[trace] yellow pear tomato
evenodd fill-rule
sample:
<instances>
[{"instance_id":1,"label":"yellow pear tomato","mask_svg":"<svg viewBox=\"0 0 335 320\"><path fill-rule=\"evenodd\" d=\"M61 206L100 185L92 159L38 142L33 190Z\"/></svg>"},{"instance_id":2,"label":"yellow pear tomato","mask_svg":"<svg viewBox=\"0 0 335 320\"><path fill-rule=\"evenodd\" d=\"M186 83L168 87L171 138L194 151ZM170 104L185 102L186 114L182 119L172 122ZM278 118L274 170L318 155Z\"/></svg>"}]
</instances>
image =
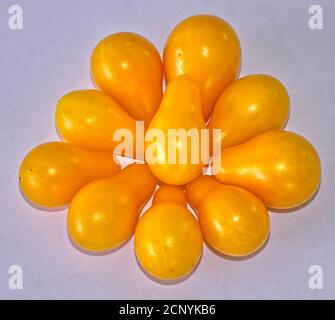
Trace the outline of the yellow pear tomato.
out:
<instances>
[{"instance_id":1,"label":"yellow pear tomato","mask_svg":"<svg viewBox=\"0 0 335 320\"><path fill-rule=\"evenodd\" d=\"M33 203L41 206L50 207L56 207L69 204L77 191L86 184L96 179L111 176L121 170L120 166L114 162L113 155L110 153L87 150L67 143L59 142L50 142L38 146L29 152L22 162L19 172L19 180L21 189L24 195Z\"/></svg>"},{"instance_id":2,"label":"yellow pear tomato","mask_svg":"<svg viewBox=\"0 0 335 320\"><path fill-rule=\"evenodd\" d=\"M188 211L184 203L180 204L183 191L177 187L167 188L163 186L165 195L170 190L169 200L162 198L160 194L154 198L154 204L141 218L136 228L135 235L135 252L138 260L144 270L154 277L161 280L177 280L183 278L192 272L198 263L201 257L203 244L202 234L197 221L190 211Z\"/></svg>"},{"instance_id":3,"label":"yellow pear tomato","mask_svg":"<svg viewBox=\"0 0 335 320\"><path fill-rule=\"evenodd\" d=\"M173 185L182 185L192 180L196 177L201 174L204 164L201 155L201 130L206 128L204 120L201 111L201 100L198 86L192 81L188 75L182 75L169 83L160 106L157 112L152 120L146 133L145 142L145 158L150 168L159 180L165 183ZM198 145L198 148L193 146Z\"/></svg>"},{"instance_id":4,"label":"yellow pear tomato","mask_svg":"<svg viewBox=\"0 0 335 320\"><path fill-rule=\"evenodd\" d=\"M170 34L165 45L163 57L163 62L166 81L169 82L179 75L185 74L189 74L193 80L197 82L201 90L203 115L206 121L210 116L215 103L220 94L229 84L235 80L239 72L241 60L241 50L239 40L233 28L225 21L219 17L208 15L196 15L188 18L179 23Z\"/></svg>"},{"instance_id":5,"label":"yellow pear tomato","mask_svg":"<svg viewBox=\"0 0 335 320\"><path fill-rule=\"evenodd\" d=\"M128 112L134 119L149 122L159 106L162 95L163 68L161 59L157 50L151 42L145 38L137 34L128 32L122 32L108 36L99 43L94 50L91 59L91 70L93 78L98 87L108 94Z\"/></svg>"},{"instance_id":6,"label":"yellow pear tomato","mask_svg":"<svg viewBox=\"0 0 335 320\"><path fill-rule=\"evenodd\" d=\"M248 189L264 201L267 206L278 209L289 209L300 205L309 200L317 190L320 183L321 175L321 166L319 157L316 150L306 139L295 133L284 131L271 131L259 135L244 143L234 147L227 148L222 150L220 161L214 160L215 165L214 169L216 178L223 183L242 187Z\"/></svg>"},{"instance_id":7,"label":"yellow pear tomato","mask_svg":"<svg viewBox=\"0 0 335 320\"><path fill-rule=\"evenodd\" d=\"M197 211L202 232L208 245L220 253L231 256L240 257L244 257L256 252L265 242L268 237L270 228L268 212L261 200L248 191L238 187L223 185L216 181L213 177L205 176L201 176L187 186L186 189L187 197ZM199 191L202 193L201 197Z\"/></svg>"},{"instance_id":8,"label":"yellow pear tomato","mask_svg":"<svg viewBox=\"0 0 335 320\"><path fill-rule=\"evenodd\" d=\"M74 144L91 149L119 153L115 149L123 140L123 131L128 130L132 137L131 152L127 156L132 157L135 155L136 137L136 121L132 118L110 97L101 91L93 90L80 90L71 92L63 96L58 102L56 113L56 126L61 136L67 141ZM120 154L125 155L125 153L120 152Z\"/></svg>"},{"instance_id":9,"label":"yellow pear tomato","mask_svg":"<svg viewBox=\"0 0 335 320\"><path fill-rule=\"evenodd\" d=\"M220 134L216 136L215 140L219 142L223 148L239 144L261 133L272 130L278 130L282 129L288 119L289 111L289 96L284 86L276 79L270 76L258 74L256 75L251 75L238 79L227 87L220 96L216 104L208 126L211 130L216 129L221 129ZM210 137L213 138L213 131Z\"/></svg>"},{"instance_id":10,"label":"yellow pear tomato","mask_svg":"<svg viewBox=\"0 0 335 320\"><path fill-rule=\"evenodd\" d=\"M67 222L69 235L76 245L85 250L92 251L105 251L115 249L130 238L134 231L142 208L152 195L156 187L156 180L146 165L142 164L132 164L124 169L113 177L95 181L87 185L78 192L71 203L68 213L68 218Z\"/></svg>"}]
</instances>

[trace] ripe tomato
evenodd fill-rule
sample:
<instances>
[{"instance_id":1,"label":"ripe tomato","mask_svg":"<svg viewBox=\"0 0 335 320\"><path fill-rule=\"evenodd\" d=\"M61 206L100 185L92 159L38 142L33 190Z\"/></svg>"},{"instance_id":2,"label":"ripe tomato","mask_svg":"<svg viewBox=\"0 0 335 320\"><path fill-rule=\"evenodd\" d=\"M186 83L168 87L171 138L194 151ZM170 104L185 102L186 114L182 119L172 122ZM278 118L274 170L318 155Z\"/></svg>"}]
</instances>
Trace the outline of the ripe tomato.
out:
<instances>
[{"instance_id":1,"label":"ripe tomato","mask_svg":"<svg viewBox=\"0 0 335 320\"><path fill-rule=\"evenodd\" d=\"M91 69L93 77L98 87L115 99L134 119L139 120L150 121L158 107L162 96L162 89L163 69L161 59L159 53L150 41L143 37L134 33L124 32L111 35L102 40L95 48L91 58Z\"/></svg>"},{"instance_id":2,"label":"ripe tomato","mask_svg":"<svg viewBox=\"0 0 335 320\"><path fill-rule=\"evenodd\" d=\"M197 221L192 214L184 206L174 203L163 202L158 204L154 204L141 218L136 228L135 235L135 249L136 255L142 267L151 275L156 278L164 280L173 280L184 277L192 271L199 261L202 253L202 245L203 241L201 231Z\"/></svg>"},{"instance_id":3,"label":"ripe tomato","mask_svg":"<svg viewBox=\"0 0 335 320\"><path fill-rule=\"evenodd\" d=\"M189 74L193 80L197 82L201 90L203 115L206 121L210 116L215 103L219 95L230 83L236 79L240 69L241 51L239 40L235 32L231 26L221 18L208 15L196 15L188 18L178 24L170 34L165 45L163 57L163 62L166 81L169 82L177 76L184 74Z\"/></svg>"}]
</instances>

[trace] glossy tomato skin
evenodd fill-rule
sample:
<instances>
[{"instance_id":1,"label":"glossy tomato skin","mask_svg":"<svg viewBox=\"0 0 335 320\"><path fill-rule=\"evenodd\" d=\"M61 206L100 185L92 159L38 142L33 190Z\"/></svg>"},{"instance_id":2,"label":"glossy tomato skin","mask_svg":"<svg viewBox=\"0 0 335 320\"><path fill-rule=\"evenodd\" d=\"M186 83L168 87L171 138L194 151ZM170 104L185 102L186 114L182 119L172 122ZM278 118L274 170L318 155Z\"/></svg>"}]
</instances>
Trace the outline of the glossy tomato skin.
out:
<instances>
[{"instance_id":1,"label":"glossy tomato skin","mask_svg":"<svg viewBox=\"0 0 335 320\"><path fill-rule=\"evenodd\" d=\"M277 209L289 209L301 205L310 199L316 192L320 183L321 177L321 163L317 152L313 146L304 138L294 133L286 131L270 131L259 135L244 143L234 147L227 148L222 150L220 161L214 160L216 164L220 162L219 168L213 167L215 172L215 176L221 183L239 186L252 192L260 198L269 207Z\"/></svg>"},{"instance_id":2,"label":"glossy tomato skin","mask_svg":"<svg viewBox=\"0 0 335 320\"><path fill-rule=\"evenodd\" d=\"M197 178L191 182L186 185L185 186L185 191L188 204L189 204L196 213L198 213L198 209L199 209L201 204L206 197L208 193L209 193L220 185L221 185L218 181L211 176L207 175L202 175Z\"/></svg>"},{"instance_id":3,"label":"glossy tomato skin","mask_svg":"<svg viewBox=\"0 0 335 320\"><path fill-rule=\"evenodd\" d=\"M239 73L241 60L241 49L238 37L233 29L229 24L219 17L208 15L198 15L189 17L178 24L170 34L166 42L163 55L163 62L166 81L168 83L176 77L183 74L189 74L193 80L197 82L201 90L203 115L206 121L210 116L215 103L220 94L229 84L235 80Z\"/></svg>"},{"instance_id":4,"label":"glossy tomato skin","mask_svg":"<svg viewBox=\"0 0 335 320\"><path fill-rule=\"evenodd\" d=\"M200 131L206 127L201 111L201 99L199 89L196 83L187 75L183 75L176 78L169 83L163 97L160 107L151 122L146 133L145 149L145 153L146 160L150 168L157 178L164 183L172 185L182 185L191 181L201 174L203 166L201 155L201 148L194 150L189 138L184 139L182 138L183 133L188 134L191 130L191 135L195 136L195 143L199 142L198 137L202 136ZM198 160L192 161L194 156L193 152L197 152ZM170 133L174 130L175 136ZM182 135L178 136L179 131ZM175 151L175 157L172 156Z\"/></svg>"},{"instance_id":5,"label":"glossy tomato skin","mask_svg":"<svg viewBox=\"0 0 335 320\"><path fill-rule=\"evenodd\" d=\"M183 206L177 203L169 202L162 202L154 205L142 216L136 228L135 235L135 251L138 261L145 271L155 278L169 281L182 279L193 271L201 258L203 242L201 231L197 221L192 214Z\"/></svg>"},{"instance_id":6,"label":"glossy tomato skin","mask_svg":"<svg viewBox=\"0 0 335 320\"><path fill-rule=\"evenodd\" d=\"M143 120L148 123L151 119L158 108L162 95L163 68L161 59L157 50L149 40L135 33L123 32L109 35L99 43L94 50L91 59L91 72L96 85L109 95L126 110L128 114L137 120Z\"/></svg>"},{"instance_id":7,"label":"glossy tomato skin","mask_svg":"<svg viewBox=\"0 0 335 320\"><path fill-rule=\"evenodd\" d=\"M221 254L237 257L246 257L258 251L264 244L269 235L270 228L269 217L267 210L263 203L254 195L248 191L238 187L224 185L220 183L212 177L208 176L201 176L186 186L186 193L188 201L197 213L200 225L204 238L208 245Z\"/></svg>"},{"instance_id":8,"label":"glossy tomato skin","mask_svg":"<svg viewBox=\"0 0 335 320\"><path fill-rule=\"evenodd\" d=\"M103 252L115 249L121 245L130 238L134 231L142 208L152 195L156 187L156 180L146 165L142 164L134 164L127 167L113 177L94 181L87 185L78 192L72 201L69 209L67 222L68 232L73 242L79 247L87 251L99 252Z\"/></svg>"},{"instance_id":9,"label":"glossy tomato skin","mask_svg":"<svg viewBox=\"0 0 335 320\"><path fill-rule=\"evenodd\" d=\"M19 181L22 192L30 201L37 205L45 207L57 207L69 204L77 191L83 186L93 180L111 176L120 171L120 166L114 162L113 155L110 153L93 151L81 148L67 143L59 142L51 142L37 146L28 153L22 162L19 172Z\"/></svg>"},{"instance_id":10,"label":"glossy tomato skin","mask_svg":"<svg viewBox=\"0 0 335 320\"><path fill-rule=\"evenodd\" d=\"M185 207L187 207L187 202L186 195L182 187L169 185L163 183L155 193L153 199L153 205L157 203L167 202L171 202L172 201L181 205Z\"/></svg>"},{"instance_id":11,"label":"glossy tomato skin","mask_svg":"<svg viewBox=\"0 0 335 320\"><path fill-rule=\"evenodd\" d=\"M269 235L270 226L268 213L266 208L262 202L255 196L246 190L237 187L229 186L222 186L209 193L199 209L199 222L206 242L213 248L223 254L231 256L242 257L250 255L254 253L263 246Z\"/></svg>"},{"instance_id":12,"label":"glossy tomato skin","mask_svg":"<svg viewBox=\"0 0 335 320\"><path fill-rule=\"evenodd\" d=\"M242 143L259 134L268 131L282 129L288 118L290 106L289 96L285 88L280 81L269 75L255 74L257 75L251 75L238 79L231 84L223 91L215 105L213 113L208 125L209 129L221 129L221 134L217 136L216 141L220 143L221 149ZM214 137L211 133L210 138Z\"/></svg>"},{"instance_id":13,"label":"glossy tomato skin","mask_svg":"<svg viewBox=\"0 0 335 320\"><path fill-rule=\"evenodd\" d=\"M97 90L79 90L65 94L58 102L56 110L56 126L58 131L62 138L69 142L89 149L112 152L118 153L116 147L121 143L118 139L118 130L123 129L129 130L135 142L131 146L133 151L126 155L130 157L135 157L136 127L136 121L128 115L109 95Z\"/></svg>"}]
</instances>

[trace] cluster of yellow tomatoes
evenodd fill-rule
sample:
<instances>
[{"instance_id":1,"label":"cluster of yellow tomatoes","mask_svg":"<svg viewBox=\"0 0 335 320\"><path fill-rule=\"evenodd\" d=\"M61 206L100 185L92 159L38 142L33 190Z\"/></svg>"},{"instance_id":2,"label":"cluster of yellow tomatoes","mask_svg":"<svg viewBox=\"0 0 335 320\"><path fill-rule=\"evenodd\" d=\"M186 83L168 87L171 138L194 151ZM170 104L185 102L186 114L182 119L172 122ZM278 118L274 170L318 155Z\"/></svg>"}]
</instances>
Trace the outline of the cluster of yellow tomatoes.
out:
<instances>
[{"instance_id":1,"label":"cluster of yellow tomatoes","mask_svg":"<svg viewBox=\"0 0 335 320\"><path fill-rule=\"evenodd\" d=\"M238 38L231 26L219 17L204 15L188 17L176 26L167 39L162 59L153 44L143 37L134 33L116 33L102 40L95 48L91 60L92 76L99 90L85 90L70 92L59 100L56 111L56 125L59 133L66 142L53 142L40 145L30 151L23 161L19 173L20 186L25 196L36 205L53 208L69 204L67 223L69 235L75 245L86 251L108 252L124 243L135 233L134 243L136 256L143 269L153 277L166 280L180 279L191 273L201 258L204 240L215 251L228 256L247 256L260 249L268 237L270 226L267 208L286 209L297 207L311 198L319 186L321 173L319 155L309 142L297 134L282 130L288 118L290 105L287 90L277 79L267 75L250 75L237 80L241 61L241 50ZM156 143L157 162L134 163L121 170L120 165L115 162L113 151L120 142L115 140L115 131L124 127L136 137L137 120L142 120L146 130L158 129L165 133L170 129L221 130L210 143L220 143L219 153L211 152L211 160L220 159L211 176L203 174L204 164L200 162L169 163L165 144ZM189 156L193 152L185 141L179 141L174 148ZM141 210L153 195L152 207L140 217ZM164 74L167 86L163 95L162 87ZM143 141L146 150L153 145ZM195 215L188 209L187 203L194 209ZM121 155L130 155L124 150Z\"/></svg>"}]
</instances>

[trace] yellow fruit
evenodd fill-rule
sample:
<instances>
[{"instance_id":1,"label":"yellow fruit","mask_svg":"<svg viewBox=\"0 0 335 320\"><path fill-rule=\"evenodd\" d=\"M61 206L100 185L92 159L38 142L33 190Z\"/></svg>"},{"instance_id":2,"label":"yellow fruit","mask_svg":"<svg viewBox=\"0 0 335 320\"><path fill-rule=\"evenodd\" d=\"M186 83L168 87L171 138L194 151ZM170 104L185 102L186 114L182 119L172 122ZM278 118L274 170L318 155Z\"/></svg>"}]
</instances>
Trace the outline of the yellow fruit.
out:
<instances>
[{"instance_id":1,"label":"yellow fruit","mask_svg":"<svg viewBox=\"0 0 335 320\"><path fill-rule=\"evenodd\" d=\"M294 133L285 131L271 131L262 134L240 145L234 147L223 149L221 155L221 162L215 170L215 176L221 183L239 186L249 190L263 200L266 205L272 208L283 209L293 208L302 204L310 199L316 191L320 183L321 175L321 166L319 157L315 149L306 139ZM216 159L213 163L219 163Z\"/></svg>"},{"instance_id":2,"label":"yellow fruit","mask_svg":"<svg viewBox=\"0 0 335 320\"><path fill-rule=\"evenodd\" d=\"M198 86L186 75L177 78L169 83L159 109L152 120L146 133L146 152L145 157L150 168L159 180L165 183L173 185L182 185L192 180L201 174L204 165L201 158L201 144L200 142L201 130L206 128L201 112L201 101ZM194 148L192 141L200 147L198 149ZM175 136L171 135L172 129L175 129Z\"/></svg>"},{"instance_id":3,"label":"yellow fruit","mask_svg":"<svg viewBox=\"0 0 335 320\"><path fill-rule=\"evenodd\" d=\"M164 49L163 60L165 78L168 83L177 77L183 74L188 74L200 87L202 99L202 109L205 120L208 120L212 112L215 103L220 94L229 84L235 80L239 72L241 60L241 50L239 40L234 30L229 24L219 17L207 15L196 15L188 18L179 23L170 34L168 38Z\"/></svg>"},{"instance_id":4,"label":"yellow fruit","mask_svg":"<svg viewBox=\"0 0 335 320\"><path fill-rule=\"evenodd\" d=\"M127 156L131 157L135 156L136 130L136 121L132 118L111 98L102 92L95 90L81 90L71 92L65 95L59 100L56 111L56 126L61 136L67 141L74 144L91 149L114 152L125 155L125 153L116 152L115 148L120 144L119 136L118 131L121 133L120 129L129 131L133 139L131 146L131 152Z\"/></svg>"},{"instance_id":5,"label":"yellow fruit","mask_svg":"<svg viewBox=\"0 0 335 320\"><path fill-rule=\"evenodd\" d=\"M128 112L135 120L143 120L148 123L151 119L159 106L162 96L163 67L160 56L157 50L149 40L135 33L121 32L109 36L102 40L95 48L91 58L91 71L94 79L98 87L108 94Z\"/></svg>"},{"instance_id":6,"label":"yellow fruit","mask_svg":"<svg viewBox=\"0 0 335 320\"><path fill-rule=\"evenodd\" d=\"M268 213L266 208L262 202L258 198L248 191L235 186L222 185L213 178L208 176L201 176L187 186L186 189L187 197L198 212L199 221L203 235L208 245L221 253L226 255L240 257L247 256L257 251L265 242L268 237L270 228Z\"/></svg>"},{"instance_id":7,"label":"yellow fruit","mask_svg":"<svg viewBox=\"0 0 335 320\"><path fill-rule=\"evenodd\" d=\"M37 146L29 152L22 162L19 172L19 180L21 189L24 195L32 202L38 205L48 207L55 207L69 204L76 192L82 187L93 180L111 176L120 170L120 166L114 162L113 155L109 153L87 150L67 143L59 142L51 142Z\"/></svg>"},{"instance_id":8,"label":"yellow fruit","mask_svg":"<svg viewBox=\"0 0 335 320\"><path fill-rule=\"evenodd\" d=\"M261 133L272 130L278 130L282 129L287 120L289 112L289 96L284 86L276 79L267 75L250 75L239 79L228 86L223 92L216 103L212 116L208 125L209 129L221 129L221 134L214 140L220 142L223 148L239 144ZM211 133L210 138L214 137Z\"/></svg>"},{"instance_id":9,"label":"yellow fruit","mask_svg":"<svg viewBox=\"0 0 335 320\"><path fill-rule=\"evenodd\" d=\"M129 239L133 233L141 210L145 204L151 197L156 187L156 180L146 165L142 164L132 164L127 167L117 174L110 178L95 181L82 188L76 195L71 203L68 213L68 218L67 222L69 235L76 245L84 249L90 251L104 251L114 249Z\"/></svg>"},{"instance_id":10,"label":"yellow fruit","mask_svg":"<svg viewBox=\"0 0 335 320\"><path fill-rule=\"evenodd\" d=\"M177 187L171 187L161 186L165 190L157 194L154 198L154 204L141 218L136 228L135 235L135 252L138 260L142 267L152 276L161 280L176 280L184 277L192 272L201 258L203 242L201 231L197 221L190 211L188 211L184 204L180 201L183 197L183 191ZM170 192L169 199L162 197L162 193L166 194Z\"/></svg>"}]
</instances>

